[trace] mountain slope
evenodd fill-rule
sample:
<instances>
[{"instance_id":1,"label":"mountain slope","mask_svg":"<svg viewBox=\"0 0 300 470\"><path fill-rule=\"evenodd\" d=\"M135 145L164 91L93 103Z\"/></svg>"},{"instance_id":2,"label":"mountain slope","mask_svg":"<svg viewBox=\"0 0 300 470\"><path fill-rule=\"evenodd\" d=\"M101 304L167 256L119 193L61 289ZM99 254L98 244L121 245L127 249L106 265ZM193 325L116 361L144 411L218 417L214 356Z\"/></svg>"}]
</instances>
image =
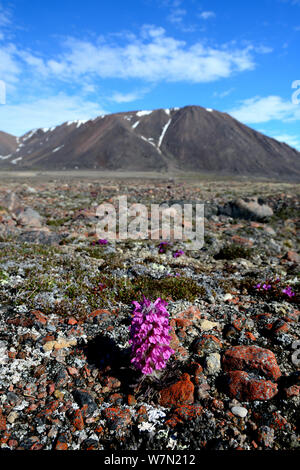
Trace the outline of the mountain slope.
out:
<instances>
[{"instance_id":1,"label":"mountain slope","mask_svg":"<svg viewBox=\"0 0 300 470\"><path fill-rule=\"evenodd\" d=\"M0 160L5 160L8 155L12 154L16 151L17 147L17 138L9 134L0 131Z\"/></svg>"},{"instance_id":2,"label":"mountain slope","mask_svg":"<svg viewBox=\"0 0 300 470\"><path fill-rule=\"evenodd\" d=\"M0 160L0 168L17 167L21 169L80 169L156 171L169 170L198 171L229 174L254 175L269 177L289 177L300 178L300 153L287 145L264 135L242 124L227 114L197 106L187 106L183 108L161 109L150 111L137 111L101 116L93 120L68 122L54 128L33 130L18 139L0 132L0 156L3 151L9 152L10 156Z\"/></svg>"}]
</instances>

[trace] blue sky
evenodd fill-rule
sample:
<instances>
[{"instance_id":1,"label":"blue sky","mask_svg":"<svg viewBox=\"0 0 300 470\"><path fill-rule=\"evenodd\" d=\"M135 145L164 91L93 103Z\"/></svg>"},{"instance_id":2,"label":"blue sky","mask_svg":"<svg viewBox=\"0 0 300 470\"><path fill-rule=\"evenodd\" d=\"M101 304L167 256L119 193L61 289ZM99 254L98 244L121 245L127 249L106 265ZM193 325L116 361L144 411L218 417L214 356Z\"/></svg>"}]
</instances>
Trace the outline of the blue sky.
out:
<instances>
[{"instance_id":1,"label":"blue sky","mask_svg":"<svg viewBox=\"0 0 300 470\"><path fill-rule=\"evenodd\" d=\"M0 104L0 129L18 136L36 127L51 127L68 120L93 118L102 114L133 110L179 107L187 105L199 105L227 112L251 127L300 149L300 88L292 89L292 83L300 79L300 0L253 0L248 2L239 0L159 0L113 0L109 2L96 0L0 0L0 81L6 85L6 104ZM291 100L294 93L298 99Z\"/></svg>"}]
</instances>

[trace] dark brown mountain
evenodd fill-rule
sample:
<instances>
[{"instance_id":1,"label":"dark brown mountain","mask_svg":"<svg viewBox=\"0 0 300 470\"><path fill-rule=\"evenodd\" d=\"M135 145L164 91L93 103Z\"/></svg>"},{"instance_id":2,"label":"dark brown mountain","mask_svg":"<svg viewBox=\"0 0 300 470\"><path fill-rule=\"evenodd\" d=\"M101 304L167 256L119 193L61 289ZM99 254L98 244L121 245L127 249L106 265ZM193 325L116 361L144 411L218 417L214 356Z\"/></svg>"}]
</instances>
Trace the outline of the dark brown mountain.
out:
<instances>
[{"instance_id":1,"label":"dark brown mountain","mask_svg":"<svg viewBox=\"0 0 300 470\"><path fill-rule=\"evenodd\" d=\"M17 142L17 138L9 134L0 131L0 158L12 154L16 151L18 145Z\"/></svg>"},{"instance_id":2,"label":"dark brown mountain","mask_svg":"<svg viewBox=\"0 0 300 470\"><path fill-rule=\"evenodd\" d=\"M196 106L187 106L183 108L161 109L150 111L137 111L107 115L85 122L80 121L68 122L51 129L39 129L29 132L17 140L8 134L0 133L0 168L37 169L47 170L64 169L84 169L146 171L174 171L179 170L190 172L194 171L236 175L247 175L296 179L300 179L300 153L287 145L264 135L244 125L225 113Z\"/></svg>"}]
</instances>

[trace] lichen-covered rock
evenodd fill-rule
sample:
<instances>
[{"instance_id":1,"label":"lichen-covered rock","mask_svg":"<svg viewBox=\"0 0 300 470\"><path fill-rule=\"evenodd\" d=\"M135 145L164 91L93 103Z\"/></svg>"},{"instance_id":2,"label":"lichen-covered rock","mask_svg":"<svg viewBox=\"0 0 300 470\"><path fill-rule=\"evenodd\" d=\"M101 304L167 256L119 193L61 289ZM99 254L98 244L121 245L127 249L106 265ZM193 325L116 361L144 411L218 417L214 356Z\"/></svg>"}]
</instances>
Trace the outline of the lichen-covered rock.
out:
<instances>
[{"instance_id":1,"label":"lichen-covered rock","mask_svg":"<svg viewBox=\"0 0 300 470\"><path fill-rule=\"evenodd\" d=\"M273 398L277 393L277 384L270 381L258 378L243 371L231 371L227 373L228 385L228 391L230 396L242 401L267 400Z\"/></svg>"},{"instance_id":2,"label":"lichen-covered rock","mask_svg":"<svg viewBox=\"0 0 300 470\"><path fill-rule=\"evenodd\" d=\"M117 432L117 435L123 434L131 424L131 415L129 409L122 409L119 407L108 407L103 411L103 415L107 422L109 429Z\"/></svg>"},{"instance_id":3,"label":"lichen-covered rock","mask_svg":"<svg viewBox=\"0 0 300 470\"><path fill-rule=\"evenodd\" d=\"M191 382L189 374L186 373L182 375L179 381L167 388L163 389L160 393L160 397L159 404L162 406L169 407L174 406L194 404L194 384Z\"/></svg>"},{"instance_id":4,"label":"lichen-covered rock","mask_svg":"<svg viewBox=\"0 0 300 470\"><path fill-rule=\"evenodd\" d=\"M241 370L242 371L254 371L270 379L276 380L281 376L281 372L277 363L276 357L272 351L253 345L255 346L236 346L226 350L223 356L222 364L225 371Z\"/></svg>"}]
</instances>

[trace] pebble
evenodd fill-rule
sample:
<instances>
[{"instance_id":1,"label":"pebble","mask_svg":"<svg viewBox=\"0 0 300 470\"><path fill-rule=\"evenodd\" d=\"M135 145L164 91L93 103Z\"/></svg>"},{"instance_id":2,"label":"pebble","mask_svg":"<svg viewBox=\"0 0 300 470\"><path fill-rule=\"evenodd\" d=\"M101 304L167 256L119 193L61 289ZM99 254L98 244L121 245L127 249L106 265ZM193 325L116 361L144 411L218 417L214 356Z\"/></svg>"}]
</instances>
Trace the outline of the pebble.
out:
<instances>
[{"instance_id":1,"label":"pebble","mask_svg":"<svg viewBox=\"0 0 300 470\"><path fill-rule=\"evenodd\" d=\"M243 418L247 417L248 411L246 408L238 406L236 406L231 408L231 412L236 416Z\"/></svg>"},{"instance_id":2,"label":"pebble","mask_svg":"<svg viewBox=\"0 0 300 470\"><path fill-rule=\"evenodd\" d=\"M224 301L232 300L233 298L232 294L228 293L226 293L223 298Z\"/></svg>"},{"instance_id":3,"label":"pebble","mask_svg":"<svg viewBox=\"0 0 300 470\"><path fill-rule=\"evenodd\" d=\"M17 418L18 417L18 413L14 411L12 411L12 413L11 411L7 417L7 421L11 424L13 424Z\"/></svg>"},{"instance_id":4,"label":"pebble","mask_svg":"<svg viewBox=\"0 0 300 470\"><path fill-rule=\"evenodd\" d=\"M206 371L208 375L213 375L217 373L221 370L221 357L219 353L210 353L206 358Z\"/></svg>"},{"instance_id":5,"label":"pebble","mask_svg":"<svg viewBox=\"0 0 300 470\"><path fill-rule=\"evenodd\" d=\"M208 320L204 320L200 322L200 327L202 331L208 331L218 326L218 323L216 322L212 322Z\"/></svg>"}]
</instances>

